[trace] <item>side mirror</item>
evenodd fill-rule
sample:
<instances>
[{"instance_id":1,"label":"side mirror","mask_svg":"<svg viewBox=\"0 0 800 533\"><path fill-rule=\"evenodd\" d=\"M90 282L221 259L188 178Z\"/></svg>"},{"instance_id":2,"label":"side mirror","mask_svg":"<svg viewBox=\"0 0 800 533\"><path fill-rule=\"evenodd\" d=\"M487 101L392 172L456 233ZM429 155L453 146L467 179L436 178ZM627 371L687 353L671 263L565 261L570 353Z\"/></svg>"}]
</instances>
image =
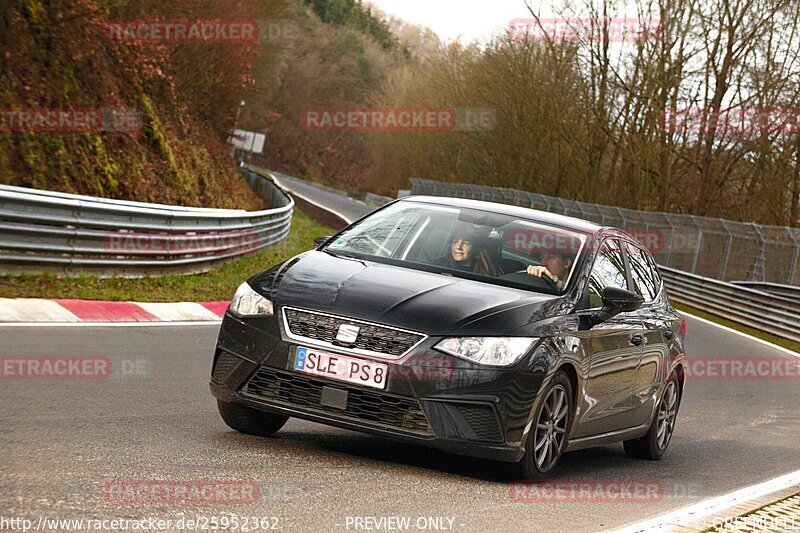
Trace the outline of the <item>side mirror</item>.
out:
<instances>
[{"instance_id":1,"label":"side mirror","mask_svg":"<svg viewBox=\"0 0 800 533\"><path fill-rule=\"evenodd\" d=\"M644 302L644 298L638 294L634 292L614 287L605 287L603 291L603 307L597 314L598 323L608 320L617 315L622 313L635 311L640 308Z\"/></svg>"},{"instance_id":2,"label":"side mirror","mask_svg":"<svg viewBox=\"0 0 800 533\"><path fill-rule=\"evenodd\" d=\"M644 302L644 298L636 293L626 290L614 287L604 287L602 296L603 304L602 310L590 315L581 315L580 320L579 329L583 331L588 330L601 323L609 320L620 313L636 311Z\"/></svg>"},{"instance_id":3,"label":"side mirror","mask_svg":"<svg viewBox=\"0 0 800 533\"><path fill-rule=\"evenodd\" d=\"M326 242L332 237L330 236L324 236L322 237L318 237L313 240L316 249L322 245Z\"/></svg>"}]
</instances>

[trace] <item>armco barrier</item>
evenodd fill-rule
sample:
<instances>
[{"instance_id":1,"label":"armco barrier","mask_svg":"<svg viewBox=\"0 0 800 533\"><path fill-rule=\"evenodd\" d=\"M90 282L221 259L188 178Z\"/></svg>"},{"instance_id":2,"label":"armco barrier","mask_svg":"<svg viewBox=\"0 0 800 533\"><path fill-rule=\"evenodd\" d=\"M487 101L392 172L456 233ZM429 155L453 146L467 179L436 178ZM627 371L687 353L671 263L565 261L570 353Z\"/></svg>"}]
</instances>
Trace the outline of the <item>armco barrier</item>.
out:
<instances>
[{"instance_id":1,"label":"armco barrier","mask_svg":"<svg viewBox=\"0 0 800 533\"><path fill-rule=\"evenodd\" d=\"M800 286L795 286L771 283L759 282L737 281L732 281L733 284L757 290L771 294L788 298L796 302L800 307Z\"/></svg>"},{"instance_id":2,"label":"armco barrier","mask_svg":"<svg viewBox=\"0 0 800 533\"><path fill-rule=\"evenodd\" d=\"M9 186L0 186L0 267L4 273L56 272L64 274L87 273L134 276L176 271L187 273L205 271L214 263L256 251L279 241L289 234L295 201L268 178L243 167L242 172L253 189L275 207L257 212L234 210L182 207L106 199Z\"/></svg>"},{"instance_id":3,"label":"armco barrier","mask_svg":"<svg viewBox=\"0 0 800 533\"><path fill-rule=\"evenodd\" d=\"M796 300L729 283L702 277L662 266L660 269L669 295L674 300L721 317L782 337L800 342L800 305Z\"/></svg>"}]
</instances>

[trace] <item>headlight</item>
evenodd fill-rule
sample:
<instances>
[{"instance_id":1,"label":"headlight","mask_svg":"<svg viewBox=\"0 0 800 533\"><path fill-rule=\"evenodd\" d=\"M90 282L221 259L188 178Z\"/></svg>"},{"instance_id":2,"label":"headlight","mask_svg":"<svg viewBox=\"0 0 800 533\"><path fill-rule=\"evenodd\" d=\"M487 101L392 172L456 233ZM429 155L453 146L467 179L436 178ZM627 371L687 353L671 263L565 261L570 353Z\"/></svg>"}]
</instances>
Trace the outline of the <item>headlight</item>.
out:
<instances>
[{"instance_id":1,"label":"headlight","mask_svg":"<svg viewBox=\"0 0 800 533\"><path fill-rule=\"evenodd\" d=\"M508 366L519 360L531 347L537 339L520 337L451 337L443 340L436 345L436 349L480 364L492 366Z\"/></svg>"},{"instance_id":2,"label":"headlight","mask_svg":"<svg viewBox=\"0 0 800 533\"><path fill-rule=\"evenodd\" d=\"M257 293L245 282L240 285L233 298L230 307L231 311L242 316L272 316L274 312L272 302Z\"/></svg>"}]
</instances>

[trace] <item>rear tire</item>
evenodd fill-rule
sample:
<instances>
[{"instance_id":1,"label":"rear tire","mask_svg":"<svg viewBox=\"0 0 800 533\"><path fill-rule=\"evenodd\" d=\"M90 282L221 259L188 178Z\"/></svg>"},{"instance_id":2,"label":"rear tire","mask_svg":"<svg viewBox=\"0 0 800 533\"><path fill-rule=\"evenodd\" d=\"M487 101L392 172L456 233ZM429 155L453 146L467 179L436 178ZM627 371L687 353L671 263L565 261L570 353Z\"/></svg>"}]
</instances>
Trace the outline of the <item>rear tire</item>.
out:
<instances>
[{"instance_id":1,"label":"rear tire","mask_svg":"<svg viewBox=\"0 0 800 533\"><path fill-rule=\"evenodd\" d=\"M274 414L253 409L239 404L226 402L217 400L219 412L224 422L231 428L241 433L266 437L274 435L288 421L289 417Z\"/></svg>"},{"instance_id":2,"label":"rear tire","mask_svg":"<svg viewBox=\"0 0 800 533\"><path fill-rule=\"evenodd\" d=\"M678 411L680 404L680 388L677 376L673 373L668 380L663 391L653 420L647 434L640 438L624 441L624 450L629 457L648 460L660 460L666 451L673 435Z\"/></svg>"},{"instance_id":3,"label":"rear tire","mask_svg":"<svg viewBox=\"0 0 800 533\"><path fill-rule=\"evenodd\" d=\"M558 372L545 390L540 393L535 410L532 426L528 436L525 453L517 468L518 472L526 479L533 480L546 478L551 474L561 457L567 444L573 413L573 393L570 381L565 372Z\"/></svg>"}]
</instances>

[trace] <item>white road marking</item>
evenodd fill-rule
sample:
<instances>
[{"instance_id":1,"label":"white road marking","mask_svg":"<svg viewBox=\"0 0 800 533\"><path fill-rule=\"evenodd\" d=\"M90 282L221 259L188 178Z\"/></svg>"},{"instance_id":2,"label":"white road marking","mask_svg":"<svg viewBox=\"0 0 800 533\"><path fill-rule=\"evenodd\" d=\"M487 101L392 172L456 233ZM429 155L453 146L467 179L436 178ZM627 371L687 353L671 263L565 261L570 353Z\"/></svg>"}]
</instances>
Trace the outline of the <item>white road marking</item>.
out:
<instances>
[{"instance_id":1,"label":"white road marking","mask_svg":"<svg viewBox=\"0 0 800 533\"><path fill-rule=\"evenodd\" d=\"M169 322L192 321L209 321L218 320L220 317L199 303L185 302L177 303L136 303L136 305L151 314L155 316L160 320Z\"/></svg>"},{"instance_id":2,"label":"white road marking","mask_svg":"<svg viewBox=\"0 0 800 533\"><path fill-rule=\"evenodd\" d=\"M784 347L775 344L729 327L717 323L682 311L680 313L686 316L699 321L716 327L731 333L737 334L750 340L757 342L794 357L800 357L800 353L796 352Z\"/></svg>"},{"instance_id":3,"label":"white road marking","mask_svg":"<svg viewBox=\"0 0 800 533\"><path fill-rule=\"evenodd\" d=\"M789 487L800 484L800 469L779 477L720 496L703 501L651 519L636 523L614 531L614 533L632 533L644 531L668 531L673 528L680 526L691 528L705 529L713 525L712 523L703 523L703 519L710 517L722 520L730 517L723 514L726 509Z\"/></svg>"},{"instance_id":4,"label":"white road marking","mask_svg":"<svg viewBox=\"0 0 800 533\"><path fill-rule=\"evenodd\" d=\"M800 469L765 482L740 489L722 496L712 498L684 508L616 530L614 533L631 533L643 531L667 531L678 526L701 529L705 529L713 525L709 522L703 523L702 519L710 517L723 519L730 518L721 512L726 509L783 489L800 484ZM800 357L799 353L721 324L681 311L684 316L743 337L794 357Z\"/></svg>"},{"instance_id":5,"label":"white road marking","mask_svg":"<svg viewBox=\"0 0 800 533\"><path fill-rule=\"evenodd\" d=\"M51 300L27 298L19 298L15 299L5 298L0 298L0 321L38 322L42 323L57 322L79 322L80 318L56 302Z\"/></svg>"},{"instance_id":6,"label":"white road marking","mask_svg":"<svg viewBox=\"0 0 800 533\"><path fill-rule=\"evenodd\" d=\"M317 207L334 214L335 215L343 220L349 225L353 223L353 220L339 212L329 207L323 205L311 199L304 195L290 189L279 181L279 180L275 175L270 173L270 175L275 183L280 187L299 197L303 200Z\"/></svg>"}]
</instances>

